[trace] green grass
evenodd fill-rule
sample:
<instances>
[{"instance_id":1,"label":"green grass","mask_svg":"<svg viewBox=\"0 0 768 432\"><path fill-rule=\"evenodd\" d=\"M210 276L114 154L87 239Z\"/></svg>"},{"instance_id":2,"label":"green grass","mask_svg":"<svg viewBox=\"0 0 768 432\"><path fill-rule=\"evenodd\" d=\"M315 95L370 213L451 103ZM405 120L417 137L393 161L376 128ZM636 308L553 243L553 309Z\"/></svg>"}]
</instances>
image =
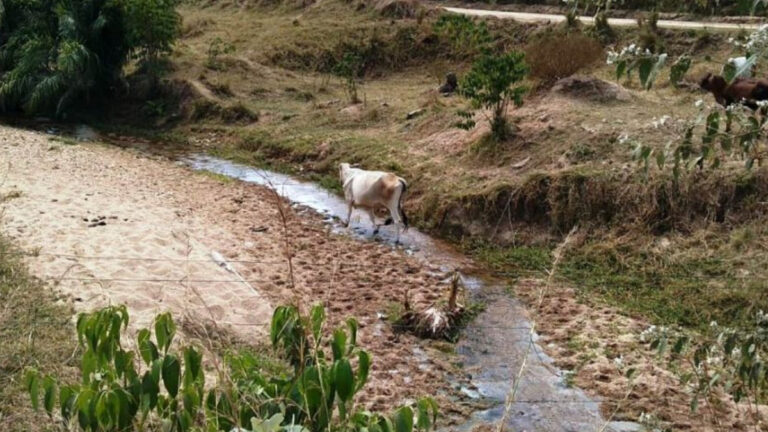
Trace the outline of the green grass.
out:
<instances>
[{"instance_id":1,"label":"green grass","mask_svg":"<svg viewBox=\"0 0 768 432\"><path fill-rule=\"evenodd\" d=\"M768 310L768 299L764 294L768 282L764 269L765 264L762 252L749 264L746 278L739 273L744 268L738 261L741 253L731 245L710 244L710 249L698 249L693 245L684 245L667 252L652 251L637 243L619 245L597 240L569 252L565 258L558 274L573 285L585 300L593 301L597 299L619 307L628 312L642 315L659 324L674 324L695 329L704 329L713 321L732 327L751 327L757 310Z\"/></svg>"},{"instance_id":2,"label":"green grass","mask_svg":"<svg viewBox=\"0 0 768 432\"><path fill-rule=\"evenodd\" d=\"M71 320L74 313L71 308L57 301L56 295L39 281L31 277L16 255L17 250L5 238L0 238L0 342L0 417L0 430L9 431L55 430L47 416L33 412L23 384L22 374L26 367L33 367L44 373L54 373L61 377L73 377L76 371L72 362L72 355L77 345Z\"/></svg>"},{"instance_id":3,"label":"green grass","mask_svg":"<svg viewBox=\"0 0 768 432\"><path fill-rule=\"evenodd\" d=\"M470 253L474 258L485 264L488 268L505 277L512 278L543 275L551 267L551 248L543 246L524 246L507 247L495 245L487 242L476 241L470 244L464 245L464 249Z\"/></svg>"}]
</instances>

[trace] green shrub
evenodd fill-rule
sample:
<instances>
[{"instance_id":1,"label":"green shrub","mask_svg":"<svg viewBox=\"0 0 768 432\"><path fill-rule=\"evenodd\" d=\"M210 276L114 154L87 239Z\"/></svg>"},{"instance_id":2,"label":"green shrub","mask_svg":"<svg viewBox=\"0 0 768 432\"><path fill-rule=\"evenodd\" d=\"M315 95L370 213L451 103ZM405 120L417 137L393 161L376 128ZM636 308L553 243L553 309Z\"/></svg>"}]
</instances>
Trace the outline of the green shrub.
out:
<instances>
[{"instance_id":1,"label":"green shrub","mask_svg":"<svg viewBox=\"0 0 768 432\"><path fill-rule=\"evenodd\" d=\"M526 91L525 87L517 84L523 80L528 72L528 68L524 61L524 54L514 51L506 54L500 55L486 54L475 62L470 70L462 80L459 89L459 93L469 100L473 109L484 109L491 110L492 114L489 120L492 136L495 141L503 141L508 137L509 131L506 115L509 104L513 102L516 106L522 106L522 97ZM456 126L467 129L474 127L473 115L469 112L460 112L459 114L464 120Z\"/></svg>"},{"instance_id":2,"label":"green shrub","mask_svg":"<svg viewBox=\"0 0 768 432\"><path fill-rule=\"evenodd\" d=\"M148 328L138 331L136 350L126 350L121 337L129 319L126 307L111 307L79 316L76 327L81 350L81 382L67 385L50 376L41 376L32 369L26 374L26 384L34 409L41 405L49 415L60 415L65 429L91 431L157 430L186 431L207 431L310 432L334 431L345 432L429 432L434 426L437 415L436 403L429 397L416 402L416 412L409 406L400 407L391 417L367 411L356 406L355 397L366 385L372 361L370 354L357 345L357 321L348 319L345 327L336 329L330 338L324 335L325 312L322 306L313 307L308 316L302 316L294 306L277 307L270 326L270 339L274 348L291 368L283 371L280 367L261 368L250 353L228 359L228 370L222 372L218 386L206 390L202 353L189 345L178 351L172 349L176 328L170 314L158 315L154 322L154 336Z\"/></svg>"},{"instance_id":3,"label":"green shrub","mask_svg":"<svg viewBox=\"0 0 768 432\"><path fill-rule=\"evenodd\" d=\"M485 22L481 20L478 24L473 20L465 15L451 14L442 14L434 24L434 32L445 38L449 41L454 56L463 57L471 57L487 50L491 42L491 38L490 33Z\"/></svg>"},{"instance_id":4,"label":"green shrub","mask_svg":"<svg viewBox=\"0 0 768 432\"><path fill-rule=\"evenodd\" d=\"M333 69L332 72L343 80L347 94L351 103L356 103L360 102L357 91L357 81L362 71L363 62L361 57L357 53L351 52L347 52L343 56L336 64Z\"/></svg>"}]
</instances>

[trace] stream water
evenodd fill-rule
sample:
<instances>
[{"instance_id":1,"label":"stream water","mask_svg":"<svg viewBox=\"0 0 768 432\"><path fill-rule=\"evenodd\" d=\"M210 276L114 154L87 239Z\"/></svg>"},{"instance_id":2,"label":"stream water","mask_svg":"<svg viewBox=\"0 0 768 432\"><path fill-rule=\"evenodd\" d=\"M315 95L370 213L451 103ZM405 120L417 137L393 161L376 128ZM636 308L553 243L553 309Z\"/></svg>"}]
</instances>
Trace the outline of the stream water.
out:
<instances>
[{"instance_id":1,"label":"stream water","mask_svg":"<svg viewBox=\"0 0 768 432\"><path fill-rule=\"evenodd\" d=\"M557 369L537 343L537 335L532 332L524 307L508 293L500 282L484 275L467 273L462 275L465 285L472 294L482 298L487 305L485 310L465 329L457 346L457 352L476 390L468 388L460 389L468 396L490 402L491 408L475 413L459 429L467 432L478 426L497 423L503 416L504 402L524 360L526 364L508 418L507 430L517 431L562 432L608 431L619 432L642 431L641 425L629 422L606 422L600 413L598 400L591 399L581 390L567 386L564 372ZM412 229L400 235L400 246L395 245L394 228L383 227L375 239L367 216L356 219L354 214L349 228L341 228L340 219L346 217L347 206L341 198L317 185L288 176L203 155L193 155L179 160L194 169L207 171L273 188L282 196L297 204L313 209L326 217L326 221L337 231L352 235L363 241L381 241L393 247L402 247L406 253L446 272L456 268L471 268L468 259L446 243Z\"/></svg>"},{"instance_id":2,"label":"stream water","mask_svg":"<svg viewBox=\"0 0 768 432\"><path fill-rule=\"evenodd\" d=\"M520 432L636 432L645 430L641 425L631 422L606 421L600 412L600 401L589 397L579 389L568 386L565 372L558 369L537 343L538 336L533 332L524 307L508 293L503 282L471 270L475 267L470 259L445 242L431 237L413 228L400 234L400 244L396 246L394 228L384 226L375 237L367 215L354 215L349 228L342 228L341 219L346 217L347 208L343 199L318 185L289 176L204 155L187 155L171 152L179 162L196 170L203 170L272 188L293 203L320 213L335 232L351 236L361 241L377 241L402 249L406 253L443 272L461 269L463 282L471 294L485 302L486 308L462 333L456 351L472 384L472 388L462 387L461 391L471 398L487 403L490 408L475 412L458 430L468 432L479 426L497 425L504 413L506 398L525 361L508 418L506 431ZM85 141L93 140L97 133L87 126L78 126L72 132L47 128L48 133L57 134L61 133ZM413 351L417 361L423 361L426 354L418 348ZM152 146L130 146L142 151L154 153Z\"/></svg>"}]
</instances>

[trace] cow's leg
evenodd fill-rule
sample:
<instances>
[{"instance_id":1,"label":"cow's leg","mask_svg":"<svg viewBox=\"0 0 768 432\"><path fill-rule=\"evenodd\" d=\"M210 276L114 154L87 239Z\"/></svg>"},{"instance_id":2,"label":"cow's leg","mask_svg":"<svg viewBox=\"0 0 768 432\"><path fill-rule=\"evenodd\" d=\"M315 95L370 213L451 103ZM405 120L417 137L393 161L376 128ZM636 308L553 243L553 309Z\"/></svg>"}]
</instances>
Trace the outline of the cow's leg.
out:
<instances>
[{"instance_id":1,"label":"cow's leg","mask_svg":"<svg viewBox=\"0 0 768 432\"><path fill-rule=\"evenodd\" d=\"M401 225L403 222L400 216L398 209L398 200L393 199L388 203L387 207L390 213L390 218L393 222L396 228L396 239L395 244L399 244L400 231Z\"/></svg>"},{"instance_id":2,"label":"cow's leg","mask_svg":"<svg viewBox=\"0 0 768 432\"><path fill-rule=\"evenodd\" d=\"M368 215L373 226L374 227L373 231L373 235L377 235L379 231L379 225L376 224L375 216L373 211L372 209L368 209Z\"/></svg>"},{"instance_id":3,"label":"cow's leg","mask_svg":"<svg viewBox=\"0 0 768 432\"><path fill-rule=\"evenodd\" d=\"M345 227L349 227L351 220L351 215L353 210L353 206L351 202L348 202L348 209L346 221L344 225Z\"/></svg>"}]
</instances>

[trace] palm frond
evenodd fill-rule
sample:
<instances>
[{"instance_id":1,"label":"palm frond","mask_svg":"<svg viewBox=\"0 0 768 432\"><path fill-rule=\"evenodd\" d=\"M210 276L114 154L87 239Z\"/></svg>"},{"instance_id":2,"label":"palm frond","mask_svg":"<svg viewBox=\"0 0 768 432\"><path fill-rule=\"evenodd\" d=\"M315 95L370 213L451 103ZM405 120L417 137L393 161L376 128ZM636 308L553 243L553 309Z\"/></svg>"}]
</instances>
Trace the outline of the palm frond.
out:
<instances>
[{"instance_id":1,"label":"palm frond","mask_svg":"<svg viewBox=\"0 0 768 432\"><path fill-rule=\"evenodd\" d=\"M55 73L46 77L37 83L29 94L29 98L25 104L25 111L32 113L43 112L57 103L60 96L66 87L65 77L59 73Z\"/></svg>"}]
</instances>

